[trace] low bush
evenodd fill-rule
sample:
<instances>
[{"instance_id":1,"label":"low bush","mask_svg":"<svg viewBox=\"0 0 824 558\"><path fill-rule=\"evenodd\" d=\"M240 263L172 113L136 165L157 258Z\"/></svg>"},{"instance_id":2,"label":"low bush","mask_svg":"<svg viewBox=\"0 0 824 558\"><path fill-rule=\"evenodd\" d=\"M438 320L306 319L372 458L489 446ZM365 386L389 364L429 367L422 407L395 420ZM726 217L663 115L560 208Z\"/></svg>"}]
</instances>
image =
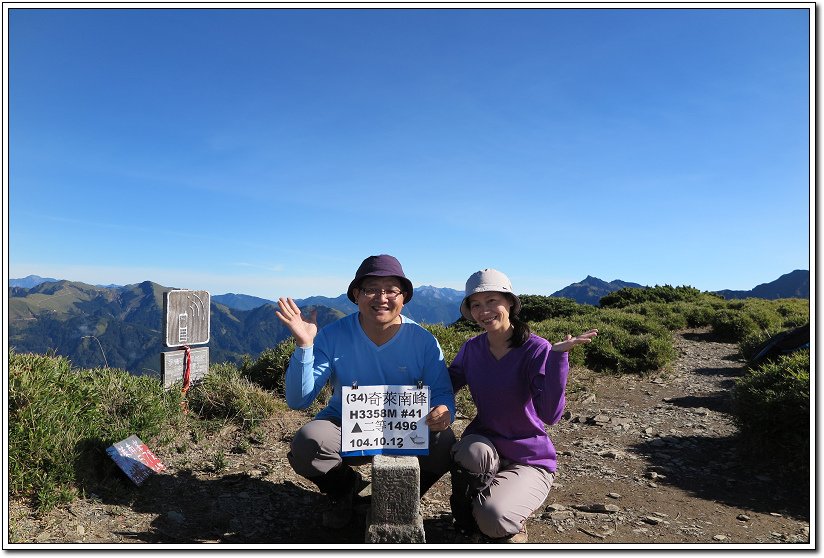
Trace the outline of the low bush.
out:
<instances>
[{"instance_id":1,"label":"low bush","mask_svg":"<svg viewBox=\"0 0 824 558\"><path fill-rule=\"evenodd\" d=\"M272 393L253 383L234 366L227 363L220 363L211 366L209 372L201 383L188 390L188 407L202 419L216 419L236 422L246 430L251 430L262 421L270 417L280 410L284 410L286 406L282 399L273 397Z\"/></svg>"},{"instance_id":2,"label":"low bush","mask_svg":"<svg viewBox=\"0 0 824 558\"><path fill-rule=\"evenodd\" d=\"M561 297L551 297L539 295L519 295L522 307L519 315L521 319L527 322L538 322L546 320L564 318L571 318L575 316L586 316L596 313L597 309L593 306L584 304L579 304L572 299Z\"/></svg>"},{"instance_id":3,"label":"low bush","mask_svg":"<svg viewBox=\"0 0 824 558\"><path fill-rule=\"evenodd\" d=\"M676 355L670 336L652 333L631 334L626 330L609 323L599 326L599 334L595 341L587 346L586 359L586 366L594 370L606 372L644 374L664 369L675 359Z\"/></svg>"},{"instance_id":4,"label":"low bush","mask_svg":"<svg viewBox=\"0 0 824 558\"><path fill-rule=\"evenodd\" d=\"M166 391L155 378L133 376L119 369L75 370L66 358L31 354L17 354L11 351L9 355L9 419L8 430L9 494L30 497L34 507L43 513L61 503L71 501L82 481L104 472L106 465L114 466L104 452L107 447L133 434L149 444L181 420L179 391Z\"/></svg>"},{"instance_id":5,"label":"low bush","mask_svg":"<svg viewBox=\"0 0 824 558\"><path fill-rule=\"evenodd\" d=\"M810 453L810 350L803 350L779 358L750 371L736 382L733 395L735 417L747 452L776 466L805 474L809 471Z\"/></svg>"},{"instance_id":6,"label":"low bush","mask_svg":"<svg viewBox=\"0 0 824 558\"><path fill-rule=\"evenodd\" d=\"M739 300L728 301L725 307L717 311L711 321L713 331L720 339L741 344L743 355L748 358L752 355L747 352L774 335L786 330L809 323L809 301L797 299L768 300L751 298Z\"/></svg>"},{"instance_id":7,"label":"low bush","mask_svg":"<svg viewBox=\"0 0 824 558\"><path fill-rule=\"evenodd\" d=\"M285 396L285 372L288 366L290 358L296 346L292 336L279 343L273 348L263 351L254 362L248 355L244 355L240 368L241 374L255 384L265 389L273 391L281 397Z\"/></svg>"},{"instance_id":8,"label":"low bush","mask_svg":"<svg viewBox=\"0 0 824 558\"><path fill-rule=\"evenodd\" d=\"M470 338L483 332L477 325L470 329L470 328L463 326L458 327L426 324L424 327L435 336L444 354L444 358L447 366L453 361L463 343Z\"/></svg>"},{"instance_id":9,"label":"low bush","mask_svg":"<svg viewBox=\"0 0 824 558\"><path fill-rule=\"evenodd\" d=\"M266 390L273 392L280 399L285 398L285 377L291 356L296 346L293 338L289 337L272 348L262 352L254 362L248 355L244 355L239 373L252 384ZM333 391L328 383L321 390L314 402L306 410L307 414L313 415L320 411L328 403Z\"/></svg>"},{"instance_id":10,"label":"low bush","mask_svg":"<svg viewBox=\"0 0 824 558\"><path fill-rule=\"evenodd\" d=\"M644 302L628 305L621 307L622 311L643 316L659 323L664 326L667 330L675 331L687 328L689 324L685 310L690 304L681 302L677 303L649 302Z\"/></svg>"},{"instance_id":11,"label":"low bush","mask_svg":"<svg viewBox=\"0 0 824 558\"><path fill-rule=\"evenodd\" d=\"M588 318L580 316L563 319L552 319L530 324L534 333L546 339L553 344L564 340L567 334L575 336L587 330L598 326L587 324ZM569 354L569 360L570 366L585 366L587 353L593 344L601 341L596 337L593 343L577 346Z\"/></svg>"},{"instance_id":12,"label":"low bush","mask_svg":"<svg viewBox=\"0 0 824 558\"><path fill-rule=\"evenodd\" d=\"M683 286L673 287L668 285L645 288L623 288L603 296L599 302L601 308L622 308L626 306L648 302L663 303L686 302L693 303L717 301L723 301L723 297L714 293L704 292L690 286Z\"/></svg>"}]
</instances>

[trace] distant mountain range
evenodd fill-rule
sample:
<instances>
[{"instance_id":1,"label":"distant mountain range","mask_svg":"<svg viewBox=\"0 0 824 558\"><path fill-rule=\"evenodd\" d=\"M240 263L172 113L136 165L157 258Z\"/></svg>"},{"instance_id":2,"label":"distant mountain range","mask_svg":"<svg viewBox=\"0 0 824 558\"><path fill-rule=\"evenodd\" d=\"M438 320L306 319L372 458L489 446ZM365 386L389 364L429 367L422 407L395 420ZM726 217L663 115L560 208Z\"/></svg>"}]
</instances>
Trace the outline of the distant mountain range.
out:
<instances>
[{"instance_id":1,"label":"distant mountain range","mask_svg":"<svg viewBox=\"0 0 824 558\"><path fill-rule=\"evenodd\" d=\"M60 280L52 278L45 278L35 275L30 275L26 277L21 279L9 279L9 287L16 287L31 288L45 282L56 282Z\"/></svg>"},{"instance_id":2,"label":"distant mountain range","mask_svg":"<svg viewBox=\"0 0 824 558\"><path fill-rule=\"evenodd\" d=\"M9 280L9 346L18 352L46 353L52 351L69 358L75 367L88 368L106 365L127 370L134 374L159 374L161 351L172 350L163 345L163 293L172 289L149 281L127 286L103 286L31 276ZM239 362L244 355L256 356L289 336L288 329L275 317L276 302L248 295L230 293L211 296L211 332L209 345L211 362ZM459 306L464 293L453 289L423 286L416 287L413 299L404 306L404 314L420 323L452 323L460 317ZM809 271L796 270L770 283L759 285L750 291L718 291L727 298L809 298ZM617 280L608 282L588 275L584 280L553 293L553 297L567 297L583 304L596 304L602 296L625 287L644 287L638 284ZM317 308L319 327L357 310L344 294L334 298L318 296L297 300L300 308Z\"/></svg>"},{"instance_id":3,"label":"distant mountain range","mask_svg":"<svg viewBox=\"0 0 824 558\"><path fill-rule=\"evenodd\" d=\"M148 281L138 284L114 288L102 287L63 280L43 283L31 288L11 287L9 293L9 346L18 352L46 353L53 350L59 355L68 357L76 367L90 368L107 365L127 370L136 375L159 375L160 353L172 349L165 347L163 336L163 293L172 289ZM250 310L237 310L212 301L210 312L210 340L208 344L211 362L239 362L244 354L256 356L289 336L289 331L275 315L275 307L269 303ZM317 307L319 327L340 319L344 314L331 308Z\"/></svg>"},{"instance_id":4,"label":"distant mountain range","mask_svg":"<svg viewBox=\"0 0 824 558\"><path fill-rule=\"evenodd\" d=\"M625 288L644 288L644 285L617 280L606 282L593 276L587 276L582 282L572 284L552 294L553 297L559 297L570 298L581 304L589 304L595 306L599 304L600 298L612 292Z\"/></svg>"},{"instance_id":5,"label":"distant mountain range","mask_svg":"<svg viewBox=\"0 0 824 558\"><path fill-rule=\"evenodd\" d=\"M787 274L783 275L776 280L768 283L760 284L748 291L721 290L716 292L726 299L761 298L773 300L783 298L810 298L809 270L795 270Z\"/></svg>"}]
</instances>

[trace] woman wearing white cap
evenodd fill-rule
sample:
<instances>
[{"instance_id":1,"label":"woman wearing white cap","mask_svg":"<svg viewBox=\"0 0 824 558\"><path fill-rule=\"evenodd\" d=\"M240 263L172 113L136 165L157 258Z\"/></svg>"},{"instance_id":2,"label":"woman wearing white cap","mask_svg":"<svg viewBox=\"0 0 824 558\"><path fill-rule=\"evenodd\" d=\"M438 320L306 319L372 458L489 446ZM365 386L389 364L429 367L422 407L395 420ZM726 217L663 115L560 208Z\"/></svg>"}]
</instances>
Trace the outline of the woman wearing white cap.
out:
<instances>
[{"instance_id":1,"label":"woman wearing white cap","mask_svg":"<svg viewBox=\"0 0 824 558\"><path fill-rule=\"evenodd\" d=\"M569 370L568 351L578 344L590 342L598 333L595 329L553 344L531 332L529 326L518 318L521 304L505 274L493 269L485 269L474 273L468 280L460 311L464 317L479 324L486 332L464 342L449 369L455 392L467 384L478 412L451 451L453 458L451 507L457 527L463 530L478 530L486 536L504 542L521 543L527 541L526 520L543 503L549 492L556 469L556 451L543 426L559 422L565 406L565 388Z\"/></svg>"}]
</instances>

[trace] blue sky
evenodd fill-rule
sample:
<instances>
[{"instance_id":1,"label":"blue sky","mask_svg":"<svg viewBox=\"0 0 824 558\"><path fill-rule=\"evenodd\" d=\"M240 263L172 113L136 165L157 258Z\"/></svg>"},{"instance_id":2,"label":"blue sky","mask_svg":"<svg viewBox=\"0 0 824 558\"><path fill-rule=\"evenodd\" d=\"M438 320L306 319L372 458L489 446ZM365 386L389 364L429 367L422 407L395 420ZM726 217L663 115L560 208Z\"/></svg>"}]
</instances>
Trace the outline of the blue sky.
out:
<instances>
[{"instance_id":1,"label":"blue sky","mask_svg":"<svg viewBox=\"0 0 824 558\"><path fill-rule=\"evenodd\" d=\"M811 268L810 91L810 4L729 9L402 9L389 9L8 9L8 277L39 275L102 284L130 284L149 280L171 287L248 294L268 298L341 294L364 256L381 253L397 255L414 284L462 289L468 275L489 266L509 274L516 292L548 295L589 275L650 285L690 285L702 290L749 289L793 270Z\"/></svg>"}]
</instances>

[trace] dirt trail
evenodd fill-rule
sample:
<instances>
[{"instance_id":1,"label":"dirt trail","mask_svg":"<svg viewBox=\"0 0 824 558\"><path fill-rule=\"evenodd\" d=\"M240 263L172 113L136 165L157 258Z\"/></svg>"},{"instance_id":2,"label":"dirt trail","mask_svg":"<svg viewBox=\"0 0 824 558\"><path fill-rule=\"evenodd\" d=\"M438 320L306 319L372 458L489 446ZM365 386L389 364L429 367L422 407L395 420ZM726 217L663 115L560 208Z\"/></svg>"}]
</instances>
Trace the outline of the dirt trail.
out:
<instances>
[{"instance_id":1,"label":"dirt trail","mask_svg":"<svg viewBox=\"0 0 824 558\"><path fill-rule=\"evenodd\" d=\"M736 448L735 427L730 411L730 389L743 367L734 344L714 342L705 331L681 332L674 337L680 354L672 372L646 378L632 376L603 377L584 370L573 370L565 419L548 430L560 454L557 481L543 507L528 521L529 543L563 544L810 544L810 504L808 482L789 483L758 463L742 463ZM169 473L153 477L138 489L124 482L118 496L96 496L91 488L87 497L38 519L22 502L10 502L10 543L106 544L141 543L186 544L206 543L315 546L364 543L364 523L361 515L348 527L339 531L319 528L319 512L325 501L312 484L294 474L286 461L289 437L306 419L305 415L293 412L271 422L257 439L250 441L233 427L173 455L159 454ZM422 500L427 544L447 545L472 543L452 529L448 500L450 489L447 475ZM225 455L226 467L217 474L214 470L215 455ZM458 420L455 428L459 433L466 423ZM369 467L360 469L368 477Z\"/></svg>"}]
</instances>

